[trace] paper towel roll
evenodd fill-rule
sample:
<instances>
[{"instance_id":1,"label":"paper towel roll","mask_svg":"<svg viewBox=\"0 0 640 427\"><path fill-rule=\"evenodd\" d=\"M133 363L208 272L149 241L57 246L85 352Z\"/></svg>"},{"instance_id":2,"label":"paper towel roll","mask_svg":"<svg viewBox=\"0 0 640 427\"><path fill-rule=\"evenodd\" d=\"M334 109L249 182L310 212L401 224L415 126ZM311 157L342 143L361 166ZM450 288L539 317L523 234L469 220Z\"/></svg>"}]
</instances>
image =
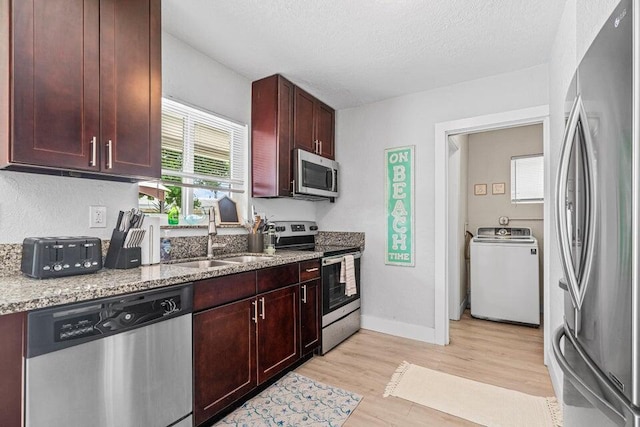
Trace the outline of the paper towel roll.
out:
<instances>
[{"instance_id":1,"label":"paper towel roll","mask_svg":"<svg viewBox=\"0 0 640 427\"><path fill-rule=\"evenodd\" d=\"M141 244L141 253L142 265L156 264L160 262L160 239L161 235L160 226L160 217L152 217L146 216L144 222L143 227L146 231L145 236Z\"/></svg>"}]
</instances>

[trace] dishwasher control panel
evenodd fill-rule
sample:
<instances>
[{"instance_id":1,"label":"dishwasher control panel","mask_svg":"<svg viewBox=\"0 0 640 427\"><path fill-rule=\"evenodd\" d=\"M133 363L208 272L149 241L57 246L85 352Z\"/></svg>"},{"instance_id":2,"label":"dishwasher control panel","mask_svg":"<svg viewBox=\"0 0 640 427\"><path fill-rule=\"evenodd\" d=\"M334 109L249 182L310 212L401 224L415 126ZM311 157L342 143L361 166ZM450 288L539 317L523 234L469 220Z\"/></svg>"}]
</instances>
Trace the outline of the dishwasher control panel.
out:
<instances>
[{"instance_id":1,"label":"dishwasher control panel","mask_svg":"<svg viewBox=\"0 0 640 427\"><path fill-rule=\"evenodd\" d=\"M27 357L32 357L137 328L192 312L192 285L179 286L169 290L150 291L51 308L33 311L28 314L28 334Z\"/></svg>"}]
</instances>

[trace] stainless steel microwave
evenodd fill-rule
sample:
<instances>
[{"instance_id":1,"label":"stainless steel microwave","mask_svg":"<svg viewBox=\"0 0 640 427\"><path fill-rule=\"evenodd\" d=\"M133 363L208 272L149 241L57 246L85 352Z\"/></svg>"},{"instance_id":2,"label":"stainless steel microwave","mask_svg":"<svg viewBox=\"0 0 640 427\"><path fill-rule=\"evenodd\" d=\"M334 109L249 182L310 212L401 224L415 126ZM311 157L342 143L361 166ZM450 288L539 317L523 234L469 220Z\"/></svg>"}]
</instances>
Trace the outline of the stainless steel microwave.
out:
<instances>
[{"instance_id":1,"label":"stainless steel microwave","mask_svg":"<svg viewBox=\"0 0 640 427\"><path fill-rule=\"evenodd\" d=\"M294 167L293 196L298 198L316 200L338 197L338 174L339 166L338 162L332 160L300 149L294 149Z\"/></svg>"}]
</instances>

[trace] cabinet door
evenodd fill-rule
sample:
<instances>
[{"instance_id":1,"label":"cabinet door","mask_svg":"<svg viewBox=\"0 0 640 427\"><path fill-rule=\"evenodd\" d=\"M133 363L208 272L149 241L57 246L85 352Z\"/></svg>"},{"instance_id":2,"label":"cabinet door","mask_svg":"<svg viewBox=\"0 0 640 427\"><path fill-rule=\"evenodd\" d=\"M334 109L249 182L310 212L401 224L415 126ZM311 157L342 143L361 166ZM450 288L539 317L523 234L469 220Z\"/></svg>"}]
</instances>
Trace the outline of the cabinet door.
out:
<instances>
[{"instance_id":1,"label":"cabinet door","mask_svg":"<svg viewBox=\"0 0 640 427\"><path fill-rule=\"evenodd\" d=\"M160 114L161 103L160 0L100 0L100 7L100 98L101 102L103 169L107 173L145 177L160 177Z\"/></svg>"},{"instance_id":2,"label":"cabinet door","mask_svg":"<svg viewBox=\"0 0 640 427\"><path fill-rule=\"evenodd\" d=\"M228 305L194 314L193 319L194 361L194 416L196 425L200 424L256 387L256 357L255 344L256 340L255 313L255 299L251 298Z\"/></svg>"},{"instance_id":3,"label":"cabinet door","mask_svg":"<svg viewBox=\"0 0 640 427\"><path fill-rule=\"evenodd\" d=\"M318 154L326 158L334 159L335 155L334 150L334 134L335 120L334 118L335 114L332 108L318 101L316 104L315 116L316 122L316 139L318 140L319 148Z\"/></svg>"},{"instance_id":4,"label":"cabinet door","mask_svg":"<svg viewBox=\"0 0 640 427\"><path fill-rule=\"evenodd\" d=\"M2 379L2 385L0 388L0 423L4 426L22 426L22 421L23 359L23 354L25 334L25 313L17 313L0 316L0 337L2 337L2 346L0 346L0 375Z\"/></svg>"},{"instance_id":5,"label":"cabinet door","mask_svg":"<svg viewBox=\"0 0 640 427\"><path fill-rule=\"evenodd\" d=\"M291 152L293 145L293 125L294 85L279 75L275 75L253 82L252 87L252 136L251 140L252 172L252 197L264 197L291 196L291 182Z\"/></svg>"},{"instance_id":6,"label":"cabinet door","mask_svg":"<svg viewBox=\"0 0 640 427\"><path fill-rule=\"evenodd\" d=\"M294 92L295 97L294 104L294 148L301 148L311 152L316 152L315 134L314 111L315 98L296 86Z\"/></svg>"},{"instance_id":7,"label":"cabinet door","mask_svg":"<svg viewBox=\"0 0 640 427\"><path fill-rule=\"evenodd\" d=\"M258 295L258 310L259 314L258 325L258 383L260 384L267 380L298 360L300 355L298 324L299 287L295 285L290 287Z\"/></svg>"},{"instance_id":8,"label":"cabinet door","mask_svg":"<svg viewBox=\"0 0 640 427\"><path fill-rule=\"evenodd\" d=\"M13 108L10 162L83 170L99 170L99 151L95 145L100 136L99 107L99 6L95 0L20 0L12 2L13 12ZM96 151L96 162L92 164L94 146Z\"/></svg>"},{"instance_id":9,"label":"cabinet door","mask_svg":"<svg viewBox=\"0 0 640 427\"><path fill-rule=\"evenodd\" d=\"M312 281L300 284L301 299L300 312L301 326L301 341L302 355L308 354L317 348L320 344L321 305L320 278Z\"/></svg>"},{"instance_id":10,"label":"cabinet door","mask_svg":"<svg viewBox=\"0 0 640 427\"><path fill-rule=\"evenodd\" d=\"M292 162L291 153L293 141L293 119L294 97L294 85L280 76L278 79L278 105L277 150L278 196L290 196L292 189L291 181L292 179Z\"/></svg>"}]
</instances>

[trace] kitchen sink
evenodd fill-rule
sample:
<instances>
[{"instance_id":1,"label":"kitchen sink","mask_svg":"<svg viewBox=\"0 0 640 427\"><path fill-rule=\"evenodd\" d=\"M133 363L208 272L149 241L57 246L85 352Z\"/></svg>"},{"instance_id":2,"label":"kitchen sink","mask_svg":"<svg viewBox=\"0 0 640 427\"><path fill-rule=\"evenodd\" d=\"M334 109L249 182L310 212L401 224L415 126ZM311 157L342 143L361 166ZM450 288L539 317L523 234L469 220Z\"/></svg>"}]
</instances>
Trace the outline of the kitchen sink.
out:
<instances>
[{"instance_id":1,"label":"kitchen sink","mask_svg":"<svg viewBox=\"0 0 640 427\"><path fill-rule=\"evenodd\" d=\"M226 258L225 257L222 261L226 262L235 263L243 263L259 261L263 261L269 258L268 256L258 256L244 255L242 256L237 256Z\"/></svg>"},{"instance_id":2,"label":"kitchen sink","mask_svg":"<svg viewBox=\"0 0 640 427\"><path fill-rule=\"evenodd\" d=\"M221 260L202 260L198 261L193 261L181 263L177 263L174 265L178 266L192 268L209 268L226 267L231 265L238 264L238 262L232 262L234 261L229 262Z\"/></svg>"}]
</instances>

